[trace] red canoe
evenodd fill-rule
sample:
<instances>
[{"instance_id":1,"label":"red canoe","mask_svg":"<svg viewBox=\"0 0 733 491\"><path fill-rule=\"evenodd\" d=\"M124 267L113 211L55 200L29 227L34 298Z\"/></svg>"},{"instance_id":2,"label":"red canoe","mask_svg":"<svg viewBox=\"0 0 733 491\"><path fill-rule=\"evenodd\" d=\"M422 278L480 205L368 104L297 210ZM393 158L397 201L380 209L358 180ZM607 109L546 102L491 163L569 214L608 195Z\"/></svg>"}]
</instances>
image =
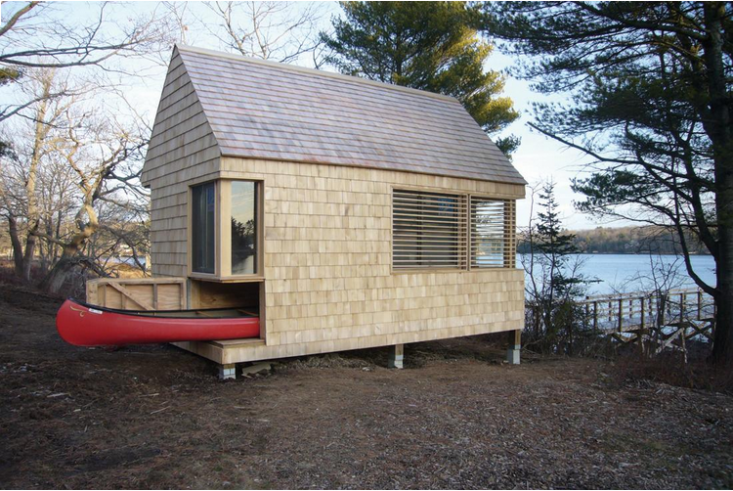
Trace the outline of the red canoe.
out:
<instances>
[{"instance_id":1,"label":"red canoe","mask_svg":"<svg viewBox=\"0 0 733 491\"><path fill-rule=\"evenodd\" d=\"M208 309L169 311L136 311L111 309L87 304L68 298L57 312L56 323L57 329L62 338L68 343L79 346L119 346L123 345L185 341L199 341L250 338L259 337L259 317L256 311L244 308Z\"/></svg>"}]
</instances>

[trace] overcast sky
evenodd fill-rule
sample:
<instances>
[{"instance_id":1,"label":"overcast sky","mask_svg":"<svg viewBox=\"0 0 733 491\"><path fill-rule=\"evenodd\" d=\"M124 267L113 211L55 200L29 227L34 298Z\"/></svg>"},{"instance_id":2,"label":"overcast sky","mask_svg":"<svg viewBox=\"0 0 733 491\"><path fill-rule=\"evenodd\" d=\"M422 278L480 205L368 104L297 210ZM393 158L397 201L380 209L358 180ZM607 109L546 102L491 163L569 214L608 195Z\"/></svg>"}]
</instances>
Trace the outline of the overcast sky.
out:
<instances>
[{"instance_id":1,"label":"overcast sky","mask_svg":"<svg viewBox=\"0 0 733 491\"><path fill-rule=\"evenodd\" d=\"M522 116L508 128L507 133L512 133L522 138L522 144L514 156L514 164L532 187L544 180L553 179L556 183L556 193L564 218L565 227L572 229L594 228L599 225L574 210L572 203L575 197L570 189L570 178L583 175L583 164L589 161L575 151L566 148L531 130L527 125L531 118L531 102L541 100L542 96L531 91L528 83L508 77L505 94L513 99ZM165 75L165 62L158 59L158 63L150 62L146 64L136 61L135 69L140 76L128 79L126 90L130 100L134 100L136 108L152 121L157 105ZM201 3L190 3L184 18L189 27L186 33L186 44L211 49L224 49L223 44L206 28L206 24L215 22L212 14ZM96 11L96 6L84 2L74 3L57 3L53 5L54 15L68 19L88 19L91 12ZM118 13L126 16L164 10L164 6L158 2L115 4ZM330 30L332 15L340 15L340 8L336 2L324 2L318 6L318 22L321 30ZM512 58L496 52L487 60L487 69L504 69L514 62ZM518 204L518 226L526 226L529 220L531 189L527 189L527 198ZM3 21L17 8L17 4L3 2L1 8ZM306 66L313 66L306 57L297 63ZM2 95L8 97L6 86ZM300 3L295 9L305 8Z\"/></svg>"}]
</instances>

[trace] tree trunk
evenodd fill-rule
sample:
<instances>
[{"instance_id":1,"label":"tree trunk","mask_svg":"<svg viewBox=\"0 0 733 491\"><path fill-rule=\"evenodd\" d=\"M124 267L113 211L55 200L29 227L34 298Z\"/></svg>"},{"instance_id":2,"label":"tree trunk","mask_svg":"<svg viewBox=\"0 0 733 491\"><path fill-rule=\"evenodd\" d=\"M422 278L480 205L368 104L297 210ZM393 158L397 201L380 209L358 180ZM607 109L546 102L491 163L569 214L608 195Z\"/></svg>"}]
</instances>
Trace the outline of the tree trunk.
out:
<instances>
[{"instance_id":1,"label":"tree trunk","mask_svg":"<svg viewBox=\"0 0 733 491\"><path fill-rule=\"evenodd\" d=\"M66 282L68 275L79 262L70 257L68 257L64 254L61 258L46 275L39 285L39 287L42 291L53 294L58 294L61 290Z\"/></svg>"},{"instance_id":2,"label":"tree trunk","mask_svg":"<svg viewBox=\"0 0 733 491\"><path fill-rule=\"evenodd\" d=\"M39 224L37 221L35 224L28 232L25 249L23 257L23 268L21 274L21 278L28 283L31 279L31 274L33 259L37 243L37 236L33 233L38 230Z\"/></svg>"},{"instance_id":3,"label":"tree trunk","mask_svg":"<svg viewBox=\"0 0 733 491\"><path fill-rule=\"evenodd\" d=\"M723 20L726 16L726 5L718 2L704 3L704 14L708 37L703 43L705 49L704 54L710 94L709 98L710 116L703 124L713 143L713 153L715 162L716 210L718 229L718 250L716 256L716 268L717 284L715 300L717 309L713 352L712 359L716 365L733 365L733 134L731 116L729 105L728 84L725 71L723 50L724 38Z\"/></svg>"},{"instance_id":4,"label":"tree trunk","mask_svg":"<svg viewBox=\"0 0 733 491\"><path fill-rule=\"evenodd\" d=\"M9 231L13 253L14 266L15 274L19 277L23 278L23 252L18 230L16 217L12 216L7 216Z\"/></svg>"},{"instance_id":5,"label":"tree trunk","mask_svg":"<svg viewBox=\"0 0 733 491\"><path fill-rule=\"evenodd\" d=\"M733 365L733 228L721 226L719 244L720 244L719 255L716 263L717 293L715 297L716 312L715 321L715 330L712 360L716 365L727 366Z\"/></svg>"},{"instance_id":6,"label":"tree trunk","mask_svg":"<svg viewBox=\"0 0 733 491\"><path fill-rule=\"evenodd\" d=\"M46 275L39 285L40 290L57 295L66 281L69 272L82 261L78 256L79 252L82 251L85 245L98 229L98 223L96 214L90 206L86 206L89 222L85 227L74 235L69 242L64 245L62 254L59 260Z\"/></svg>"}]
</instances>

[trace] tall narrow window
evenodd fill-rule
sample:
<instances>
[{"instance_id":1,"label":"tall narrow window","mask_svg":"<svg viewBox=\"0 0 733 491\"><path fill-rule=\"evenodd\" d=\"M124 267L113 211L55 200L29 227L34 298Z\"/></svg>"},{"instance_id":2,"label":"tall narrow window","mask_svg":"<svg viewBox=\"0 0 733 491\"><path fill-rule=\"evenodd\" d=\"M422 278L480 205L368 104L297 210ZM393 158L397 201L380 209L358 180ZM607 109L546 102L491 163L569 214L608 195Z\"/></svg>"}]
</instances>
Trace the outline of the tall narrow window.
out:
<instances>
[{"instance_id":1,"label":"tall narrow window","mask_svg":"<svg viewBox=\"0 0 733 491\"><path fill-rule=\"evenodd\" d=\"M465 198L461 196L426 192L395 190L393 196L393 269L465 268Z\"/></svg>"},{"instance_id":2,"label":"tall narrow window","mask_svg":"<svg viewBox=\"0 0 733 491\"><path fill-rule=\"evenodd\" d=\"M257 272L257 193L257 186L255 182L247 181L231 181L231 274L236 275L253 274Z\"/></svg>"},{"instance_id":3,"label":"tall narrow window","mask_svg":"<svg viewBox=\"0 0 733 491\"><path fill-rule=\"evenodd\" d=\"M192 271L200 273L215 273L215 252L216 190L214 181L192 187Z\"/></svg>"},{"instance_id":4,"label":"tall narrow window","mask_svg":"<svg viewBox=\"0 0 733 491\"><path fill-rule=\"evenodd\" d=\"M496 200L471 197L471 268L494 268L515 267L511 263L511 258L515 256L511 250L512 225L510 218L510 201Z\"/></svg>"}]
</instances>

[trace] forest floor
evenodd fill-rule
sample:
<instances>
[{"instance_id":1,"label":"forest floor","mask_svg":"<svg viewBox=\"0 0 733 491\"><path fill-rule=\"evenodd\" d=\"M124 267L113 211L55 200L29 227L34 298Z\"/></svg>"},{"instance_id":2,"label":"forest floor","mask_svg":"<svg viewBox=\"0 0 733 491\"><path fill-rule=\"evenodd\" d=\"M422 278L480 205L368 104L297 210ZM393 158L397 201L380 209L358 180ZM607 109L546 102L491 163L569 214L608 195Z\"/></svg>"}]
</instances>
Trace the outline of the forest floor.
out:
<instances>
[{"instance_id":1,"label":"forest floor","mask_svg":"<svg viewBox=\"0 0 733 491\"><path fill-rule=\"evenodd\" d=\"M654 383L619 381L610 362L525 355L521 366L504 365L502 351L487 336L406 346L406 369L386 369L386 350L378 349L282 361L267 375L220 382L213 363L164 344L111 351L67 346L56 334L53 317L61 301L0 286L0 488L671 488L733 488L733 397Z\"/></svg>"}]
</instances>

